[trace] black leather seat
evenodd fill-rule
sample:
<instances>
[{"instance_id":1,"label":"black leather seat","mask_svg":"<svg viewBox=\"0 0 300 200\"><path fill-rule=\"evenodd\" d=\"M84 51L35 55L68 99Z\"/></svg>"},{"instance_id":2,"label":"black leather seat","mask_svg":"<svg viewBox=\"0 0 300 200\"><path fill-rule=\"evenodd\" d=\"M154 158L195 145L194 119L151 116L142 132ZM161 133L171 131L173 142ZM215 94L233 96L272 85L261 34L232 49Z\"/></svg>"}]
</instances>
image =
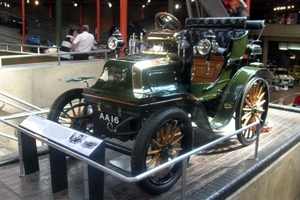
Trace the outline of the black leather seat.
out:
<instances>
[{"instance_id":1,"label":"black leather seat","mask_svg":"<svg viewBox=\"0 0 300 200\"><path fill-rule=\"evenodd\" d=\"M185 22L185 27L188 29L186 33L186 38L188 42L192 45L196 45L199 41L201 39L205 38L208 30L212 30L216 36L216 40L218 43L219 47L226 48L229 46L230 39L243 37L242 36L247 33L246 31L250 29L253 30L261 30L264 26L264 20L249 20L245 17L226 17L224 18L187 18Z\"/></svg>"},{"instance_id":2,"label":"black leather seat","mask_svg":"<svg viewBox=\"0 0 300 200\"><path fill-rule=\"evenodd\" d=\"M215 17L211 18L187 18L185 21L185 27L188 28L222 28L241 29L245 29L247 24L246 22L247 18L245 17L223 17L221 18Z\"/></svg>"},{"instance_id":3,"label":"black leather seat","mask_svg":"<svg viewBox=\"0 0 300 200\"><path fill-rule=\"evenodd\" d=\"M186 32L186 39L192 47L197 44L200 40L206 37L208 30L212 30L216 37L215 39L219 46L219 52L215 53L218 55L225 55L228 48L230 44L230 40L234 38L239 38L243 36L247 33L246 28L247 24L246 17L229 17L227 18L187 18L185 23L188 30Z\"/></svg>"}]
</instances>

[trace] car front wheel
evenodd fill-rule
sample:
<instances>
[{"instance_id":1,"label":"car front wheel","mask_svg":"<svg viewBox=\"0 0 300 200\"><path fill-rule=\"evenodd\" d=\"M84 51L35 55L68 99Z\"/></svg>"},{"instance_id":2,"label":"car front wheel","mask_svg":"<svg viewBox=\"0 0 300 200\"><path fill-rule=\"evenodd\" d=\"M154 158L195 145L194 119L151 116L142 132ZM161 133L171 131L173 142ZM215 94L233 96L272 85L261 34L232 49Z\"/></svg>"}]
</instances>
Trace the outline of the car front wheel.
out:
<instances>
[{"instance_id":1,"label":"car front wheel","mask_svg":"<svg viewBox=\"0 0 300 200\"><path fill-rule=\"evenodd\" d=\"M189 117L182 109L171 107L156 112L147 119L145 123L138 133L132 153L131 167L133 176L138 175L148 170L159 166L191 150L193 145L193 129ZM138 182L137 185L141 190L151 194L160 194L165 192L173 186L181 176L182 170L182 162L180 161L162 170L152 174L152 175Z\"/></svg>"}]
</instances>

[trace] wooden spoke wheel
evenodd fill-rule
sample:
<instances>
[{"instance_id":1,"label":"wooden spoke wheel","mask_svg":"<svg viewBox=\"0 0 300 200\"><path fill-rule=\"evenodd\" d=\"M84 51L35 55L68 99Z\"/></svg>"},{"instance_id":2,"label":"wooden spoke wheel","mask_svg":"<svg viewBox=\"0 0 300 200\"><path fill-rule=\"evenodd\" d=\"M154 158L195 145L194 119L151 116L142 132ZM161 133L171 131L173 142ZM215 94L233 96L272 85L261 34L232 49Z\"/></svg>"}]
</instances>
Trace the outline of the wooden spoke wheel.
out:
<instances>
[{"instance_id":1,"label":"wooden spoke wheel","mask_svg":"<svg viewBox=\"0 0 300 200\"><path fill-rule=\"evenodd\" d=\"M257 121L261 122L260 123L261 127L263 127L267 116L269 100L269 91L267 82L263 79L258 77L253 78L246 84L243 95L237 108L236 113L236 120L235 118L236 125L236 129L239 129ZM252 144L255 140L257 136L258 129L258 125L250 128L237 135L239 141L244 145L248 145Z\"/></svg>"},{"instance_id":2,"label":"wooden spoke wheel","mask_svg":"<svg viewBox=\"0 0 300 200\"><path fill-rule=\"evenodd\" d=\"M62 94L55 100L50 109L50 111L48 115L48 119L52 121L57 122L61 124L74 129L85 133L89 133L92 129L93 128L92 123L92 117L88 111L89 107L84 103L83 94L82 96L83 90L78 88L76 89L72 89Z\"/></svg>"},{"instance_id":3,"label":"wooden spoke wheel","mask_svg":"<svg viewBox=\"0 0 300 200\"><path fill-rule=\"evenodd\" d=\"M146 121L144 125L138 133L132 154L132 162L131 160L132 174L135 176L153 168L157 167L166 162L175 158L180 155L192 150L193 138L193 130L189 118L185 112L178 108L173 107L171 108L163 109L155 113ZM149 177L137 182L138 187L144 191L151 194L160 194L165 192L173 186L181 176L182 166L181 162L178 162L156 173L154 173Z\"/></svg>"}]
</instances>

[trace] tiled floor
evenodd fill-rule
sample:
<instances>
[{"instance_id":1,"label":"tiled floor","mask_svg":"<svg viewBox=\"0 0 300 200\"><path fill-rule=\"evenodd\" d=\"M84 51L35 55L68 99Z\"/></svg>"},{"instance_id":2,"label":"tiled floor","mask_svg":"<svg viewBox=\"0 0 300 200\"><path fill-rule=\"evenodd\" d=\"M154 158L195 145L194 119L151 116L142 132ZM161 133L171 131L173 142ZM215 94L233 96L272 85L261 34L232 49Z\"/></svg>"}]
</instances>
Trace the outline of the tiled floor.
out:
<instances>
[{"instance_id":1,"label":"tiled floor","mask_svg":"<svg viewBox=\"0 0 300 200\"><path fill-rule=\"evenodd\" d=\"M40 171L26 176L20 177L20 168L18 163L4 165L0 167L0 199L11 200L25 199L27 200L54 199L69 200L85 199L83 175L83 164L75 159L67 156L68 178L69 188L66 190L53 194L52 193L50 169L48 155L39 156ZM246 160L253 159L254 149L254 145L246 147L241 146L235 136L226 141L215 146L192 157L188 165L187 176L187 199L203 199L203 196L197 191L202 191L206 184L210 183L215 179ZM261 134L259 152L265 148L277 143L283 140L299 133L300 128L299 124L300 120L299 113L270 108L269 112L268 119L273 125L272 131ZM133 183L125 183L108 174L105 174L104 187L104 200L135 199L180 199L181 191L181 181L178 181L176 185L169 191L159 196L155 196L144 193ZM195 148L224 135L224 132L220 132L213 135L208 135L197 129L195 132ZM111 150L106 149L106 166L114 170L127 176L131 176L129 173L110 164L110 160L117 160L121 155L125 161L124 156ZM282 95L288 96L286 90L274 95L272 101ZM300 91L298 87L294 91Z\"/></svg>"}]
</instances>

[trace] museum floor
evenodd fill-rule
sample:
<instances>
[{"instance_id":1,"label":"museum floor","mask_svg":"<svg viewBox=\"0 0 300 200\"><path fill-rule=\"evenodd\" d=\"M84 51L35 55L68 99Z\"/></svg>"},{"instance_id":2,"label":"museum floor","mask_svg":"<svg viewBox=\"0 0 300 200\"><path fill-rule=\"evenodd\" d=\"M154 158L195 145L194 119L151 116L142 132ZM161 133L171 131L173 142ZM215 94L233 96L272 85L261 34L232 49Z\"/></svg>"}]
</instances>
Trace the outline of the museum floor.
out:
<instances>
[{"instance_id":1,"label":"museum floor","mask_svg":"<svg viewBox=\"0 0 300 200\"><path fill-rule=\"evenodd\" d=\"M233 169L241 170L246 162L253 162L254 144L247 147L241 146L235 136L228 140L198 154L192 157L188 165L187 174L187 192L186 199L224 199L214 196L219 190L224 190L224 186L229 183L228 176L221 180L221 178L226 174L236 175ZM19 176L20 170L19 163L14 163L1 165L0 170L0 195L1 199L12 200L24 199L29 200L49 200L54 199L69 200L85 199L84 191L83 170L83 164L75 159L70 157L67 158L68 174L68 180L69 186L67 190L52 194L50 168L48 154L39 157L40 171L32 174L21 177ZM280 109L270 108L267 120L272 124L272 129L268 132L262 133L260 138L258 158L268 155L268 149L277 147L287 143L288 140L299 134L300 126L300 120L299 113L287 111ZM117 200L122 199L127 200L137 199L141 200L154 199L180 199L181 191L181 180L169 191L159 196L154 196L144 193L133 183L125 183L108 174L105 174L104 187L104 200L112 199ZM107 148L106 153L106 166L127 176L131 176L127 171L116 167L115 162L124 162L130 158ZM272 93L271 102L289 104L288 98L293 99L296 93L300 93L300 87L296 86L291 90L282 90ZM200 146L222 136L230 130L224 130L212 135L206 134L197 129L195 131L195 148ZM3 151L4 146L0 144L0 151ZM211 187L215 188L213 191Z\"/></svg>"}]
</instances>

